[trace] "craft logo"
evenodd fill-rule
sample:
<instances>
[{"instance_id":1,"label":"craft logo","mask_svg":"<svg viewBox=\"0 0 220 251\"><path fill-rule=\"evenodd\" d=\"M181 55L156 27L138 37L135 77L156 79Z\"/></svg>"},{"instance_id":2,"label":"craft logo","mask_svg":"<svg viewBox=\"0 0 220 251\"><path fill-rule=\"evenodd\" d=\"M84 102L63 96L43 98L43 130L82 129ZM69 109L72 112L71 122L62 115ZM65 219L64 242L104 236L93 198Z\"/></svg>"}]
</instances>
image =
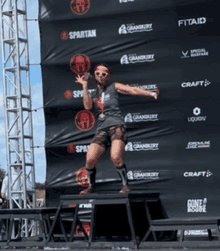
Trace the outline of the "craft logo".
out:
<instances>
[{"instance_id":1,"label":"craft logo","mask_svg":"<svg viewBox=\"0 0 220 251\"><path fill-rule=\"evenodd\" d=\"M133 55L126 55L122 56L121 60L120 58L120 63L123 64L128 64L133 63L131 64L138 63L151 62L155 61L154 56L154 54L144 55L139 55L139 56L135 54L131 54Z\"/></svg>"},{"instance_id":2,"label":"craft logo","mask_svg":"<svg viewBox=\"0 0 220 251\"><path fill-rule=\"evenodd\" d=\"M203 198L205 199L191 199L187 200L187 212L190 213L205 213L207 212L206 208L207 202L207 198Z\"/></svg>"},{"instance_id":3,"label":"craft logo","mask_svg":"<svg viewBox=\"0 0 220 251\"><path fill-rule=\"evenodd\" d=\"M82 167L78 169L75 174L75 178L78 185L84 187L88 187L89 185L89 183L86 169L84 168L86 167Z\"/></svg>"},{"instance_id":4,"label":"craft logo","mask_svg":"<svg viewBox=\"0 0 220 251\"><path fill-rule=\"evenodd\" d=\"M139 122L154 121L158 121L158 114L148 114L142 115L139 113L128 113L125 117L124 121L127 123L128 122L130 123L135 122Z\"/></svg>"},{"instance_id":5,"label":"craft logo","mask_svg":"<svg viewBox=\"0 0 220 251\"><path fill-rule=\"evenodd\" d=\"M203 49L192 49L189 51L185 51L187 52L182 51L182 57L180 58L187 58L194 57L205 56L209 56L209 52L204 49L206 48L201 48Z\"/></svg>"},{"instance_id":6,"label":"craft logo","mask_svg":"<svg viewBox=\"0 0 220 251\"><path fill-rule=\"evenodd\" d=\"M90 203L86 204L81 204L80 203L79 208L92 208L92 204Z\"/></svg>"},{"instance_id":7,"label":"craft logo","mask_svg":"<svg viewBox=\"0 0 220 251\"><path fill-rule=\"evenodd\" d=\"M84 54L77 54L70 58L69 65L73 73L75 73L77 75L82 75L89 71L91 66L90 60L89 57Z\"/></svg>"},{"instance_id":8,"label":"craft logo","mask_svg":"<svg viewBox=\"0 0 220 251\"><path fill-rule=\"evenodd\" d=\"M92 129L95 124L95 117L93 113L88 110L83 110L79 112L78 112L75 117L75 124L77 128L81 131L88 131Z\"/></svg>"},{"instance_id":9,"label":"craft logo","mask_svg":"<svg viewBox=\"0 0 220 251\"><path fill-rule=\"evenodd\" d=\"M79 98L83 97L83 90L77 90L73 91L73 98ZM88 91L90 94L94 92L96 90L94 89L89 89Z\"/></svg>"},{"instance_id":10,"label":"craft logo","mask_svg":"<svg viewBox=\"0 0 220 251\"><path fill-rule=\"evenodd\" d=\"M130 2L134 2L136 0L119 0L119 3L125 3Z\"/></svg>"},{"instance_id":11,"label":"craft logo","mask_svg":"<svg viewBox=\"0 0 220 251\"><path fill-rule=\"evenodd\" d=\"M200 142L189 142L187 145L186 149L197 149L210 148L210 141L202 141Z\"/></svg>"},{"instance_id":12,"label":"craft logo","mask_svg":"<svg viewBox=\"0 0 220 251\"><path fill-rule=\"evenodd\" d=\"M151 31L153 30L152 26L152 22L151 24L142 24L138 25L132 24L126 24L126 25L124 24L120 26L119 31L118 29L119 34L125 34L139 32L146 32Z\"/></svg>"},{"instance_id":13,"label":"craft logo","mask_svg":"<svg viewBox=\"0 0 220 251\"><path fill-rule=\"evenodd\" d=\"M206 87L210 85L212 83L206 79L204 80L197 81L187 82L183 82L181 85L182 88L194 87L203 86L201 87Z\"/></svg>"},{"instance_id":14,"label":"craft logo","mask_svg":"<svg viewBox=\"0 0 220 251\"><path fill-rule=\"evenodd\" d=\"M202 177L200 176L208 178L209 177L213 175L213 173L211 173L208 169L207 171L203 171L191 172L184 172L183 176L187 178L194 177Z\"/></svg>"},{"instance_id":15,"label":"craft logo","mask_svg":"<svg viewBox=\"0 0 220 251\"><path fill-rule=\"evenodd\" d=\"M130 142L128 143L127 143L125 147L125 151L144 151L155 150L159 150L159 143L147 143L143 144L140 142Z\"/></svg>"},{"instance_id":16,"label":"craft logo","mask_svg":"<svg viewBox=\"0 0 220 251\"><path fill-rule=\"evenodd\" d=\"M129 171L127 174L127 178L130 180L138 180L142 179L153 180L159 179L159 172L150 172L134 171Z\"/></svg>"},{"instance_id":17,"label":"craft logo","mask_svg":"<svg viewBox=\"0 0 220 251\"><path fill-rule=\"evenodd\" d=\"M178 20L178 24L179 28L181 26L189 26L196 25L205 24L206 22L206 17L202 17L198 18L194 18L181 20Z\"/></svg>"},{"instance_id":18,"label":"craft logo","mask_svg":"<svg viewBox=\"0 0 220 251\"><path fill-rule=\"evenodd\" d=\"M73 12L78 15L82 15L86 13L89 10L90 6L90 0L70 0L70 7Z\"/></svg>"},{"instance_id":19,"label":"craft logo","mask_svg":"<svg viewBox=\"0 0 220 251\"><path fill-rule=\"evenodd\" d=\"M201 109L197 107L193 109L193 114L196 115L196 117L188 117L188 122L194 122L192 123L197 122L206 121L207 116L197 116L199 115L201 114Z\"/></svg>"}]
</instances>

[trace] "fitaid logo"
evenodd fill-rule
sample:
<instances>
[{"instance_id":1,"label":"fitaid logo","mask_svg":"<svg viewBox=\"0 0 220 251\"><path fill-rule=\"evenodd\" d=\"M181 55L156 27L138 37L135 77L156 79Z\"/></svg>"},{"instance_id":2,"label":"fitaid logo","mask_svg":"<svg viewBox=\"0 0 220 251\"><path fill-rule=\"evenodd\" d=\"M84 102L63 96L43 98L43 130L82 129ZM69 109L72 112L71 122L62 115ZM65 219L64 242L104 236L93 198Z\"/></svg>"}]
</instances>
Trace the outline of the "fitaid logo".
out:
<instances>
[{"instance_id":1,"label":"fitaid logo","mask_svg":"<svg viewBox=\"0 0 220 251\"><path fill-rule=\"evenodd\" d=\"M180 57L184 59L187 58L194 57L205 56L209 56L209 52L205 50L207 49L203 48L200 48L202 49L193 49L185 51L182 51L182 57Z\"/></svg>"},{"instance_id":2,"label":"fitaid logo","mask_svg":"<svg viewBox=\"0 0 220 251\"><path fill-rule=\"evenodd\" d=\"M197 87L206 87L210 85L212 83L206 79L204 80L197 81L187 82L183 82L181 85L182 88Z\"/></svg>"},{"instance_id":3,"label":"fitaid logo","mask_svg":"<svg viewBox=\"0 0 220 251\"><path fill-rule=\"evenodd\" d=\"M125 147L125 151L144 151L155 150L159 150L159 143L146 143L144 144L140 142L129 142Z\"/></svg>"},{"instance_id":4,"label":"fitaid logo","mask_svg":"<svg viewBox=\"0 0 220 251\"><path fill-rule=\"evenodd\" d=\"M159 179L159 172L143 172L140 170L141 171L137 170L139 171L129 171L127 174L128 179L131 180L138 180L142 179L149 180L154 180Z\"/></svg>"},{"instance_id":5,"label":"fitaid logo","mask_svg":"<svg viewBox=\"0 0 220 251\"><path fill-rule=\"evenodd\" d=\"M133 64L138 63L151 62L155 61L154 56L154 54L144 55L139 55L133 54L131 55L125 55L121 57L120 62L122 64Z\"/></svg>"},{"instance_id":6,"label":"fitaid logo","mask_svg":"<svg viewBox=\"0 0 220 251\"><path fill-rule=\"evenodd\" d=\"M186 149L199 149L210 148L210 141L199 141L195 142L188 142Z\"/></svg>"},{"instance_id":7,"label":"fitaid logo","mask_svg":"<svg viewBox=\"0 0 220 251\"><path fill-rule=\"evenodd\" d=\"M152 26L152 22L151 24L143 24L135 25L134 23L132 24L125 24L127 25L123 24L121 25L118 31L120 35L121 34L135 33L138 32L148 32L153 30Z\"/></svg>"},{"instance_id":8,"label":"fitaid logo","mask_svg":"<svg viewBox=\"0 0 220 251\"><path fill-rule=\"evenodd\" d=\"M124 120L127 124L128 121L129 123L136 122L141 122L154 121L158 121L158 114L147 114L133 113L129 113L125 116Z\"/></svg>"},{"instance_id":9,"label":"fitaid logo","mask_svg":"<svg viewBox=\"0 0 220 251\"><path fill-rule=\"evenodd\" d=\"M208 116L199 116L201 113L201 109L197 107L196 106L193 110L193 114L196 115L192 117L188 117L188 122L194 122L192 123L196 122L199 122L206 121L207 117Z\"/></svg>"},{"instance_id":10,"label":"fitaid logo","mask_svg":"<svg viewBox=\"0 0 220 251\"><path fill-rule=\"evenodd\" d=\"M206 171L202 171L188 172L184 172L183 176L186 178L197 177L204 177L208 178L214 174L208 170Z\"/></svg>"},{"instance_id":11,"label":"fitaid logo","mask_svg":"<svg viewBox=\"0 0 220 251\"><path fill-rule=\"evenodd\" d=\"M178 25L179 27L183 26L187 26L198 25L205 24L206 22L206 17L202 17L198 18L194 18L181 20L178 20Z\"/></svg>"},{"instance_id":12,"label":"fitaid logo","mask_svg":"<svg viewBox=\"0 0 220 251\"><path fill-rule=\"evenodd\" d=\"M207 198L203 198L205 199L191 199L187 200L187 213L207 213L207 208L206 210L207 202Z\"/></svg>"}]
</instances>

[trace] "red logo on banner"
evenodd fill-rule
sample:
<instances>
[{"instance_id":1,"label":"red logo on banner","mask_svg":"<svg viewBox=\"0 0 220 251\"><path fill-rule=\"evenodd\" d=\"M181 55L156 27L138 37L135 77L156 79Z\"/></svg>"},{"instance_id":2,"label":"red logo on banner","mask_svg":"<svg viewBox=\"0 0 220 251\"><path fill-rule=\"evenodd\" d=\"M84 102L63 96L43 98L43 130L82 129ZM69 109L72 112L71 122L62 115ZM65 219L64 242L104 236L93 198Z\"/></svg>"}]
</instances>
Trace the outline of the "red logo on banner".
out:
<instances>
[{"instance_id":1,"label":"red logo on banner","mask_svg":"<svg viewBox=\"0 0 220 251\"><path fill-rule=\"evenodd\" d=\"M64 93L64 97L67 99L69 99L73 96L73 92L70 90L66 90Z\"/></svg>"},{"instance_id":2,"label":"red logo on banner","mask_svg":"<svg viewBox=\"0 0 220 251\"><path fill-rule=\"evenodd\" d=\"M86 167L83 167L79 168L76 172L75 177L77 184L83 187L88 187L89 185L89 183L86 169L84 168Z\"/></svg>"},{"instance_id":3,"label":"red logo on banner","mask_svg":"<svg viewBox=\"0 0 220 251\"><path fill-rule=\"evenodd\" d=\"M76 149L75 145L71 144L67 146L67 150L69 153L73 153L77 150Z\"/></svg>"},{"instance_id":4,"label":"red logo on banner","mask_svg":"<svg viewBox=\"0 0 220 251\"><path fill-rule=\"evenodd\" d=\"M90 236L90 232L91 228L89 224L89 222L84 222L83 221L82 226L84 229L87 235ZM79 225L77 225L75 234L77 235L84 236L84 234L80 228L79 229Z\"/></svg>"},{"instance_id":5,"label":"red logo on banner","mask_svg":"<svg viewBox=\"0 0 220 251\"><path fill-rule=\"evenodd\" d=\"M75 124L77 128L81 131L88 131L92 129L95 124L95 117L93 113L88 110L85 110L78 112L75 117Z\"/></svg>"},{"instance_id":6,"label":"red logo on banner","mask_svg":"<svg viewBox=\"0 0 220 251\"><path fill-rule=\"evenodd\" d=\"M84 14L89 10L90 6L90 0L71 0L70 3L71 10L76 14L78 15L82 15Z\"/></svg>"},{"instance_id":7,"label":"red logo on banner","mask_svg":"<svg viewBox=\"0 0 220 251\"><path fill-rule=\"evenodd\" d=\"M73 72L78 75L82 75L87 72L88 72L91 66L90 60L89 57L84 54L77 54L72 57L71 58L69 62L70 67Z\"/></svg>"},{"instance_id":8,"label":"red logo on banner","mask_svg":"<svg viewBox=\"0 0 220 251\"><path fill-rule=\"evenodd\" d=\"M67 40L69 37L69 32L65 31L63 31L60 36L62 40Z\"/></svg>"}]
</instances>

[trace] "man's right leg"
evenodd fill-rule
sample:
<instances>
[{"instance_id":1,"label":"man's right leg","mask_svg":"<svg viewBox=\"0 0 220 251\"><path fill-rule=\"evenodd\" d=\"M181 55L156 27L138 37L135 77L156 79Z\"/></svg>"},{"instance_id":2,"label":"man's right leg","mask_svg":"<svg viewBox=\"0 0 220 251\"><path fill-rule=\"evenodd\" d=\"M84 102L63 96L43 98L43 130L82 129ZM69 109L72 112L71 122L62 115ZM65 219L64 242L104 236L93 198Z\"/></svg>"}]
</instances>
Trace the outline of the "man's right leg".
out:
<instances>
[{"instance_id":1,"label":"man's right leg","mask_svg":"<svg viewBox=\"0 0 220 251\"><path fill-rule=\"evenodd\" d=\"M97 162L101 156L105 151L105 149L104 145L95 143L91 143L89 146L86 156L86 165L85 165L87 172L89 184L89 187L86 189L80 192L80 195L84 195L90 193L94 191L95 181L96 168L95 166Z\"/></svg>"}]
</instances>

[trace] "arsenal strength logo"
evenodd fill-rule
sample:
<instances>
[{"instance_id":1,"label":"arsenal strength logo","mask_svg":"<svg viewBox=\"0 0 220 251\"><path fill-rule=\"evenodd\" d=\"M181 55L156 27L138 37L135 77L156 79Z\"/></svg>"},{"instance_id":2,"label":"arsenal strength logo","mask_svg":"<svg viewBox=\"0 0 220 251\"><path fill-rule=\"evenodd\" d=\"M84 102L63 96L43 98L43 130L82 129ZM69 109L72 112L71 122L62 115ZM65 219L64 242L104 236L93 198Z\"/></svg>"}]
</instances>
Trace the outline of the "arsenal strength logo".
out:
<instances>
[{"instance_id":1,"label":"arsenal strength logo","mask_svg":"<svg viewBox=\"0 0 220 251\"><path fill-rule=\"evenodd\" d=\"M71 10L76 14L78 15L82 15L84 14L89 10L90 6L90 0L71 0L70 3Z\"/></svg>"}]
</instances>

